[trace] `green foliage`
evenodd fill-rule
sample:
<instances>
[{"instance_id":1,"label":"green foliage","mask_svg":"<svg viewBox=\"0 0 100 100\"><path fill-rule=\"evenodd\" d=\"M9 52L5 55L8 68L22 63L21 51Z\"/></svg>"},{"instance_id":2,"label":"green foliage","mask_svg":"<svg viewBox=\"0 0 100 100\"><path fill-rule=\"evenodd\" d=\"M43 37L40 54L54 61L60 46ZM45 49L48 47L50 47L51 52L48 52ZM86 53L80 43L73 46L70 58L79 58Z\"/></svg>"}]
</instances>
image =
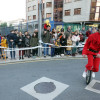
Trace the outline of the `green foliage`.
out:
<instances>
[{"instance_id":1,"label":"green foliage","mask_svg":"<svg viewBox=\"0 0 100 100\"><path fill-rule=\"evenodd\" d=\"M3 23L1 23L0 27L7 27L7 23L5 22Z\"/></svg>"}]
</instances>

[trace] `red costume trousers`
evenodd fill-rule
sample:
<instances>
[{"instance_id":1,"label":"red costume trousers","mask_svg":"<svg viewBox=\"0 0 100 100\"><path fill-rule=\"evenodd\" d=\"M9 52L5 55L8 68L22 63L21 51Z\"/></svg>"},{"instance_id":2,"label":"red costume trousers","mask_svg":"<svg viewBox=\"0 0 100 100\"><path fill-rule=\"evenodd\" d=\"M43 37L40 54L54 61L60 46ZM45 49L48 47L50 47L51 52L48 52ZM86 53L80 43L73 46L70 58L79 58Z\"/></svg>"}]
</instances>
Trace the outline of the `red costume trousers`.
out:
<instances>
[{"instance_id":1,"label":"red costume trousers","mask_svg":"<svg viewBox=\"0 0 100 100\"><path fill-rule=\"evenodd\" d=\"M88 57L88 65L87 63L86 67L88 70L92 70L94 72L98 72L99 70L100 58L94 57L92 56L94 55L87 55Z\"/></svg>"}]
</instances>

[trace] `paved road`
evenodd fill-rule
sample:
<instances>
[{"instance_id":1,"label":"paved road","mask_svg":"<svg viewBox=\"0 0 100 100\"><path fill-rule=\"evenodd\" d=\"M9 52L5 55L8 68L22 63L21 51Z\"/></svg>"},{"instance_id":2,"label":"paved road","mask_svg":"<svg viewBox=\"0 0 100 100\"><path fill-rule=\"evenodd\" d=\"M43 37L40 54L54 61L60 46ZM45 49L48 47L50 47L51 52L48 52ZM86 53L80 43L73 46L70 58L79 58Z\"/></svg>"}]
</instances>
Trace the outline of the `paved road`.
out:
<instances>
[{"instance_id":1,"label":"paved road","mask_svg":"<svg viewBox=\"0 0 100 100\"><path fill-rule=\"evenodd\" d=\"M58 96L53 100L100 100L100 94L95 93L87 90L85 88L86 86L85 81L82 77L82 73L84 69L84 67L87 61L83 59L66 59L64 60L60 60L46 61L42 61L38 62L38 61L35 62L15 64L10 64L0 65L0 100L37 100L37 99L30 95L22 91L20 88L41 78L44 77L46 77L57 81L66 84L70 86ZM96 80L100 80L100 73L96 73Z\"/></svg>"}]
</instances>

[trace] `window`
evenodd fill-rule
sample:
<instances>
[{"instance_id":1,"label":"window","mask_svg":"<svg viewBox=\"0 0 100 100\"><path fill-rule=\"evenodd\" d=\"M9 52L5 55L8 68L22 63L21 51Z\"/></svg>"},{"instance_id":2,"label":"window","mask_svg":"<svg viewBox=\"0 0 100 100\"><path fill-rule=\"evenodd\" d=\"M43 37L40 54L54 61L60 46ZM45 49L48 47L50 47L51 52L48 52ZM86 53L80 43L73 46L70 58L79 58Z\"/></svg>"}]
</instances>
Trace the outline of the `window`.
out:
<instances>
[{"instance_id":1,"label":"window","mask_svg":"<svg viewBox=\"0 0 100 100\"><path fill-rule=\"evenodd\" d=\"M36 10L36 5L34 5L33 8L33 10Z\"/></svg>"},{"instance_id":2,"label":"window","mask_svg":"<svg viewBox=\"0 0 100 100\"><path fill-rule=\"evenodd\" d=\"M36 19L36 15L33 15L33 20L35 20Z\"/></svg>"},{"instance_id":3,"label":"window","mask_svg":"<svg viewBox=\"0 0 100 100\"><path fill-rule=\"evenodd\" d=\"M47 18L51 17L51 13L47 13L46 15L46 19Z\"/></svg>"},{"instance_id":4,"label":"window","mask_svg":"<svg viewBox=\"0 0 100 100\"><path fill-rule=\"evenodd\" d=\"M52 7L52 2L47 2L46 5L46 7Z\"/></svg>"},{"instance_id":5,"label":"window","mask_svg":"<svg viewBox=\"0 0 100 100\"><path fill-rule=\"evenodd\" d=\"M92 9L91 7L91 13L95 13L95 9L96 10L94 6Z\"/></svg>"},{"instance_id":6,"label":"window","mask_svg":"<svg viewBox=\"0 0 100 100\"><path fill-rule=\"evenodd\" d=\"M90 20L95 21L100 21L100 0L92 0L91 5Z\"/></svg>"},{"instance_id":7,"label":"window","mask_svg":"<svg viewBox=\"0 0 100 100\"><path fill-rule=\"evenodd\" d=\"M65 10L65 16L70 16L70 10Z\"/></svg>"},{"instance_id":8,"label":"window","mask_svg":"<svg viewBox=\"0 0 100 100\"><path fill-rule=\"evenodd\" d=\"M28 12L31 11L31 7L32 6L28 7Z\"/></svg>"},{"instance_id":9,"label":"window","mask_svg":"<svg viewBox=\"0 0 100 100\"><path fill-rule=\"evenodd\" d=\"M74 9L74 15L80 15L81 13L81 8L78 8Z\"/></svg>"},{"instance_id":10,"label":"window","mask_svg":"<svg viewBox=\"0 0 100 100\"><path fill-rule=\"evenodd\" d=\"M73 0L65 0L65 3L69 3Z\"/></svg>"},{"instance_id":11,"label":"window","mask_svg":"<svg viewBox=\"0 0 100 100\"><path fill-rule=\"evenodd\" d=\"M28 16L28 20L31 20L31 16Z\"/></svg>"},{"instance_id":12,"label":"window","mask_svg":"<svg viewBox=\"0 0 100 100\"><path fill-rule=\"evenodd\" d=\"M100 10L100 5L99 7L97 6L96 8L95 19L97 22L100 17L100 12L99 14Z\"/></svg>"}]
</instances>

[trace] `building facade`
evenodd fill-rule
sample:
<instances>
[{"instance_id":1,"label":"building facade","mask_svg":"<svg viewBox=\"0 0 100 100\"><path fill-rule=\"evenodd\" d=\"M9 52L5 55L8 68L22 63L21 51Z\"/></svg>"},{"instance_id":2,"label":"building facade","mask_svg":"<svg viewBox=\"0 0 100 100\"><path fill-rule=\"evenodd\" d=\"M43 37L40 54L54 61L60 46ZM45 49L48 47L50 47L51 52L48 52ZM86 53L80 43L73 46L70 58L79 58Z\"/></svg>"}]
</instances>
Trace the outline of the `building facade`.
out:
<instances>
[{"instance_id":1,"label":"building facade","mask_svg":"<svg viewBox=\"0 0 100 100\"><path fill-rule=\"evenodd\" d=\"M54 23L54 27L58 27L58 28L62 26L63 27L67 28L67 26L71 25L75 31L75 29L78 29L82 28L83 25L87 25L87 26L94 23L98 23L100 20L100 0L42 0L43 4L42 9L42 16L44 20L46 19L50 19L50 22ZM39 0L26 0L26 11L27 22L31 22L31 21L35 22L36 20L38 23L38 17L39 13L38 15L39 7Z\"/></svg>"},{"instance_id":2,"label":"building facade","mask_svg":"<svg viewBox=\"0 0 100 100\"><path fill-rule=\"evenodd\" d=\"M38 21L38 0L26 0L26 16L27 22Z\"/></svg>"}]
</instances>

